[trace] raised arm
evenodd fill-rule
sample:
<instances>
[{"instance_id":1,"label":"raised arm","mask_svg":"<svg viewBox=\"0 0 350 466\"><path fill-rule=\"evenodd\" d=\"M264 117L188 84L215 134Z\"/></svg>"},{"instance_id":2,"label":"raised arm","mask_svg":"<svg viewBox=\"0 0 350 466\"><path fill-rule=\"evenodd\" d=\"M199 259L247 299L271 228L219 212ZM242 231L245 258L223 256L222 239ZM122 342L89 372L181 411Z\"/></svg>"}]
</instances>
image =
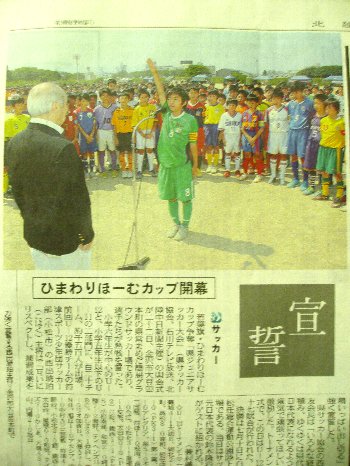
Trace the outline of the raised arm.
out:
<instances>
[{"instance_id":1,"label":"raised arm","mask_svg":"<svg viewBox=\"0 0 350 466\"><path fill-rule=\"evenodd\" d=\"M147 63L151 72L153 76L159 97L160 103L163 106L166 101L166 96L163 84L161 80L157 69L154 62L150 59L151 58L147 59Z\"/></svg>"}]
</instances>

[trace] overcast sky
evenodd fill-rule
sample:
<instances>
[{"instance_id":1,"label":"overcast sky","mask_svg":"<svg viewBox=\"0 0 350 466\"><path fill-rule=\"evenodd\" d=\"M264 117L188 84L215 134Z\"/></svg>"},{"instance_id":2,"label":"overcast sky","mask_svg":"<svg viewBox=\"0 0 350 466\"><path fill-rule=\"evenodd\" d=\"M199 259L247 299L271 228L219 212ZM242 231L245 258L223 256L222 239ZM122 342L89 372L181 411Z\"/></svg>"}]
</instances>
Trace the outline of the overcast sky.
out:
<instances>
[{"instance_id":1,"label":"overcast sky","mask_svg":"<svg viewBox=\"0 0 350 466\"><path fill-rule=\"evenodd\" d=\"M216 69L229 68L260 74L265 70L272 69L280 71L297 70L314 65L340 65L342 61L341 54L340 35L332 33L270 32L263 33L227 30L193 29L44 29L40 30L19 31L11 32L8 37L8 57L7 62L9 69L28 66L61 71L76 72L75 54L79 55L79 72L85 72L88 66L93 71L117 72L122 64L126 65L127 71L144 70L147 57L151 57L161 66L171 65L178 66L181 60L191 60L195 63L201 62L205 65L214 65Z\"/></svg>"}]
</instances>

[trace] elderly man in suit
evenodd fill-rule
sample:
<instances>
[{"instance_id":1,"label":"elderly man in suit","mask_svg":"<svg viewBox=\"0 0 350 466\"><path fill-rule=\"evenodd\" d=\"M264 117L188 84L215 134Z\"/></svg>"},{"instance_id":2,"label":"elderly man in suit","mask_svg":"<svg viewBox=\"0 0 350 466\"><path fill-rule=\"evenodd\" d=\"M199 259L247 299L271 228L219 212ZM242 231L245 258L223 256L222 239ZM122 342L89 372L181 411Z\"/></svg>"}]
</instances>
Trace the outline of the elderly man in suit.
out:
<instances>
[{"instance_id":1,"label":"elderly man in suit","mask_svg":"<svg viewBox=\"0 0 350 466\"><path fill-rule=\"evenodd\" d=\"M31 249L32 257L37 269L46 270L81 270L90 268L91 256L91 247L94 234L92 226L90 200L85 181L83 167L72 142L64 138L62 125L67 112L67 97L63 89L53 83L42 83L33 87L29 93L27 105L31 120L27 128L8 143L9 174L15 200L20 210L24 223L24 237Z\"/></svg>"}]
</instances>

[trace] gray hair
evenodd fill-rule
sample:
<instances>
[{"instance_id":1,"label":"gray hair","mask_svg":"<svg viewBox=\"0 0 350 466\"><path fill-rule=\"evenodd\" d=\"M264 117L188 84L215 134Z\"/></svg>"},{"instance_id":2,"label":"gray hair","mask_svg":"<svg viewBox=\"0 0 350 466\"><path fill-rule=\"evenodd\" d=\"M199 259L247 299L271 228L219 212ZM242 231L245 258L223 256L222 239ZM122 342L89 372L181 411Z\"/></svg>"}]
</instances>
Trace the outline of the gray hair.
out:
<instances>
[{"instance_id":1,"label":"gray hair","mask_svg":"<svg viewBox=\"0 0 350 466\"><path fill-rule=\"evenodd\" d=\"M30 91L28 95L27 106L29 114L33 117L36 117L47 113L51 111L53 103L59 103L63 105L67 102L67 96L64 90L59 86L54 83L50 82L46 82L37 85L33 87Z\"/></svg>"}]
</instances>

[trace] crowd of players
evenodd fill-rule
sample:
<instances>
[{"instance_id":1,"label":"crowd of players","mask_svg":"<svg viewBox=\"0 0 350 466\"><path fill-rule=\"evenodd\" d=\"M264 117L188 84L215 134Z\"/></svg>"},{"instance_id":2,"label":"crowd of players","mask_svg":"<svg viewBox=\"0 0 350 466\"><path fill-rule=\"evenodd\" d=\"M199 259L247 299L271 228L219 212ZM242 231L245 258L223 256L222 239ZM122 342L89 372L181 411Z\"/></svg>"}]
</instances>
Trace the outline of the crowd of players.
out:
<instances>
[{"instance_id":1,"label":"crowd of players","mask_svg":"<svg viewBox=\"0 0 350 466\"><path fill-rule=\"evenodd\" d=\"M334 93L331 86L307 85L297 82L292 85L284 84L274 87L257 83L246 85L228 81L220 91L213 84L197 85L187 82L181 82L189 97L185 110L196 118L198 125L198 175L221 175L225 179L233 178L243 182L251 176L254 184L266 180L269 185L277 184L300 189L304 195L310 195L315 201L331 199L330 188L334 184L333 207L345 208L346 200L343 176L343 160L345 140L343 88L339 86ZM82 160L87 179L97 176L106 177L110 172L112 177L132 178L134 170L138 180L146 173L156 178L158 169L157 144L162 124L162 116L157 93L152 82L133 87L110 79L107 84L93 89L84 85L64 86L68 96L68 113L63 125L65 136L73 142ZM7 89L5 128L5 147L8 140L26 127L30 119L26 111L26 89ZM136 128L135 159L132 153L132 131ZM286 182L286 172L289 165L293 180ZM4 192L8 191L5 166ZM173 131L177 131L175 119Z\"/></svg>"}]
</instances>

